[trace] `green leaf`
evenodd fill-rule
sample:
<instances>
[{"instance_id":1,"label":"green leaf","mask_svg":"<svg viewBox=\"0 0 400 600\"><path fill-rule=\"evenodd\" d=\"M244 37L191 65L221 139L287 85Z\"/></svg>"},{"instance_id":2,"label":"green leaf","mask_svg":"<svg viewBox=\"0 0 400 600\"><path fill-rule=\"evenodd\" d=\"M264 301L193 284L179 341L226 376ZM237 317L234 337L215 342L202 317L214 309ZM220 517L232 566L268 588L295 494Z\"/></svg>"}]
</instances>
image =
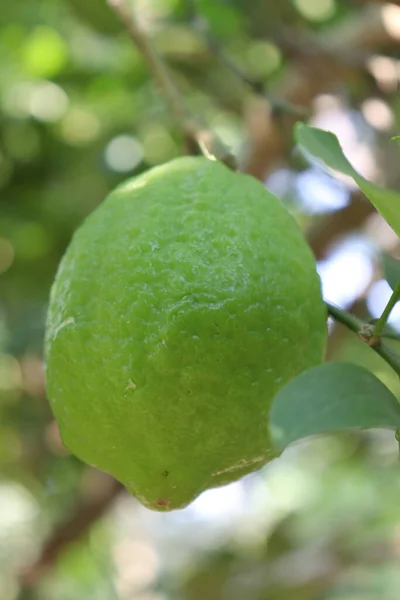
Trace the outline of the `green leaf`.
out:
<instances>
[{"instance_id":1,"label":"green leaf","mask_svg":"<svg viewBox=\"0 0 400 600\"><path fill-rule=\"evenodd\" d=\"M400 262L389 255L383 255L382 259L385 278L393 291L400 280Z\"/></svg>"},{"instance_id":2,"label":"green leaf","mask_svg":"<svg viewBox=\"0 0 400 600\"><path fill-rule=\"evenodd\" d=\"M391 141L400 141L400 136L395 136L391 138Z\"/></svg>"},{"instance_id":3,"label":"green leaf","mask_svg":"<svg viewBox=\"0 0 400 600\"><path fill-rule=\"evenodd\" d=\"M395 232L400 236L400 193L393 190L380 187L368 181L357 172L349 162L344 154L336 136L332 133L308 126L302 123L297 123L295 129L295 136L298 143L305 154L321 161L329 168L340 172L353 178L353 179Z\"/></svg>"},{"instance_id":4,"label":"green leaf","mask_svg":"<svg viewBox=\"0 0 400 600\"><path fill-rule=\"evenodd\" d=\"M332 362L317 366L301 374L283 387L274 399L270 415L270 426L271 438L275 446L281 450L293 442L309 436L335 432L346 429L388 428L395 429L400 427L400 405L395 397L384 384L365 368L354 364Z\"/></svg>"}]
</instances>

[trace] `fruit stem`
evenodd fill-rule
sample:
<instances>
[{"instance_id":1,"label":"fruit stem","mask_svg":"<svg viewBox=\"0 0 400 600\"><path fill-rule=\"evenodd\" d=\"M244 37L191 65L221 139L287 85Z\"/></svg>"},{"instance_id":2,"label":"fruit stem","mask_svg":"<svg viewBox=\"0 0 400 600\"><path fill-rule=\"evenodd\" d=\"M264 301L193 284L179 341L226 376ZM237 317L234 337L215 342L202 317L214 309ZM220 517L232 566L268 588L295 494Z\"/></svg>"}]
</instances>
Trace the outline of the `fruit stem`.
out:
<instances>
[{"instance_id":1,"label":"fruit stem","mask_svg":"<svg viewBox=\"0 0 400 600\"><path fill-rule=\"evenodd\" d=\"M375 328L357 317L343 310L328 302L326 302L327 309L329 315L355 333L365 342L391 366L396 373L400 376L400 356L390 348L379 338L375 334Z\"/></svg>"},{"instance_id":2,"label":"fruit stem","mask_svg":"<svg viewBox=\"0 0 400 600\"><path fill-rule=\"evenodd\" d=\"M156 51L148 37L138 24L132 11L128 7L125 0L107 0L109 6L115 13L123 25L148 66L149 70L159 87L171 112L187 140L190 153L194 153L193 144L208 158L217 159L226 164L231 169L236 170L236 162L235 158L226 146L212 133L202 126L198 124L188 112L179 90L170 74L168 67Z\"/></svg>"}]
</instances>

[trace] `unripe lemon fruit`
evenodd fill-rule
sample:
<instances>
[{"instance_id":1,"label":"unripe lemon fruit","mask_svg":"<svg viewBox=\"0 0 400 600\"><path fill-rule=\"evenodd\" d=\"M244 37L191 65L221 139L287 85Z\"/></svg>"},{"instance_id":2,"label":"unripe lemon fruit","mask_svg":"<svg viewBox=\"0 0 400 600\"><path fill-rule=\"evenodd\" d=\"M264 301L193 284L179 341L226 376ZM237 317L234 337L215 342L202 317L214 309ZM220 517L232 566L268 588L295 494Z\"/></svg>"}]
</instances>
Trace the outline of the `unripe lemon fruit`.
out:
<instances>
[{"instance_id":1,"label":"unripe lemon fruit","mask_svg":"<svg viewBox=\"0 0 400 600\"><path fill-rule=\"evenodd\" d=\"M149 509L168 510L185 507L203 490L230 482L263 466L273 455L268 434L268 417L272 399L283 384L305 370L322 361L326 337L326 314L313 255L295 222L276 197L267 192L261 183L248 176L230 171L223 164L202 158L179 158L122 184L89 216L75 234L59 268L51 293L46 332L46 371L48 395L66 447L84 461L112 474Z\"/></svg>"}]
</instances>

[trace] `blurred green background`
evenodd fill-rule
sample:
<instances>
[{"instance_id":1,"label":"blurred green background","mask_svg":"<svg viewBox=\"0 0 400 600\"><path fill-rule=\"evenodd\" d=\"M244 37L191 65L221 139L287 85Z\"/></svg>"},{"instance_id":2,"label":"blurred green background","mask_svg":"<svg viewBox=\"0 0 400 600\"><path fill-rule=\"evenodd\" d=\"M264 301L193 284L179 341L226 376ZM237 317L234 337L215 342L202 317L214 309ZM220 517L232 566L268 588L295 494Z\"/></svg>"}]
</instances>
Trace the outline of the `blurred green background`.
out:
<instances>
[{"instance_id":1,"label":"blurred green background","mask_svg":"<svg viewBox=\"0 0 400 600\"><path fill-rule=\"evenodd\" d=\"M107 476L84 465L64 451L45 396L42 349L44 321L50 286L60 258L76 227L118 182L187 151L186 143L140 55L105 0L16 0L3 3L0 12L0 600L132 599L137 600L373 600L398 600L400 584L400 475L397 446L391 433L380 431L308 441L290 448L279 460L237 484L205 493L189 508L169 514L150 513ZM304 161L293 145L292 130L300 106L308 112L309 122L336 132L350 160L366 177L399 188L400 146L389 139L400 130L400 4L357 0L139 0L127 2L169 68L192 114L214 132L238 155L241 168L266 182L297 218L315 252L326 298L366 318L377 318L391 293L380 266L381 252L399 256L399 240L361 195L347 181L335 180ZM400 384L384 362L344 329L331 324L327 360L347 360L368 366L400 397ZM400 331L400 307L395 307L390 324ZM252 85L236 75L239 69Z\"/></svg>"}]
</instances>

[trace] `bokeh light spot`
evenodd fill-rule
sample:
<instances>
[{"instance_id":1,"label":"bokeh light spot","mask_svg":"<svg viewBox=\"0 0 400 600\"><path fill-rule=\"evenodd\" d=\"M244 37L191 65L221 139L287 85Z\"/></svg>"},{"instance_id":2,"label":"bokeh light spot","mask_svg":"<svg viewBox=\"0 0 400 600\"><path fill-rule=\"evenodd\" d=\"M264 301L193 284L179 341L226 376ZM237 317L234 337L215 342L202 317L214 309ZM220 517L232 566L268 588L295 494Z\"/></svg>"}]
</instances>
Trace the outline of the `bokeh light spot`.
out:
<instances>
[{"instance_id":1,"label":"bokeh light spot","mask_svg":"<svg viewBox=\"0 0 400 600\"><path fill-rule=\"evenodd\" d=\"M390 107L381 98L368 98L361 104L361 112L368 123L376 129L382 131L390 129L394 123L394 116Z\"/></svg>"},{"instance_id":2,"label":"bokeh light spot","mask_svg":"<svg viewBox=\"0 0 400 600\"><path fill-rule=\"evenodd\" d=\"M153 582L157 574L158 562L157 555L151 545L145 542L129 540L125 539L115 546L113 556L117 572L116 581L116 586L120 596L124 598L132 597L131 594L147 587Z\"/></svg>"},{"instance_id":3,"label":"bokeh light spot","mask_svg":"<svg viewBox=\"0 0 400 600\"><path fill-rule=\"evenodd\" d=\"M3 482L0 486L0 538L7 539L13 529L29 521L36 516L37 510L37 506L34 497L30 494L28 490L21 485L9 482Z\"/></svg>"},{"instance_id":4,"label":"bokeh light spot","mask_svg":"<svg viewBox=\"0 0 400 600\"><path fill-rule=\"evenodd\" d=\"M346 307L364 292L372 279L373 269L371 258L368 245L360 240L350 239L331 252L326 259L318 264L318 269L322 282L323 294L325 299L336 304Z\"/></svg>"},{"instance_id":5,"label":"bokeh light spot","mask_svg":"<svg viewBox=\"0 0 400 600\"><path fill-rule=\"evenodd\" d=\"M15 251L18 258L27 261L33 261L41 258L47 254L50 249L51 241L48 233L40 223L27 221L19 224L15 227L12 233L12 240L14 244Z\"/></svg>"},{"instance_id":6,"label":"bokeh light spot","mask_svg":"<svg viewBox=\"0 0 400 600\"><path fill-rule=\"evenodd\" d=\"M280 67L282 58L280 50L275 44L268 42L255 42L250 45L247 51L247 64L253 76L260 78L267 77Z\"/></svg>"},{"instance_id":7,"label":"bokeh light spot","mask_svg":"<svg viewBox=\"0 0 400 600\"><path fill-rule=\"evenodd\" d=\"M143 146L144 156L147 163L154 165L165 162L176 156L178 151L175 143L173 139L166 129L160 125L156 124L146 126L141 133L141 138Z\"/></svg>"},{"instance_id":8,"label":"bokeh light spot","mask_svg":"<svg viewBox=\"0 0 400 600\"><path fill-rule=\"evenodd\" d=\"M0 237L0 274L3 273L9 269L13 262L15 253L14 248L10 241L6 238Z\"/></svg>"},{"instance_id":9,"label":"bokeh light spot","mask_svg":"<svg viewBox=\"0 0 400 600\"><path fill-rule=\"evenodd\" d=\"M389 35L390 35L396 39L400 39L400 7L395 5L394 3L387 3L382 7L381 14L383 23L385 28Z\"/></svg>"},{"instance_id":10,"label":"bokeh light spot","mask_svg":"<svg viewBox=\"0 0 400 600\"><path fill-rule=\"evenodd\" d=\"M34 31L28 38L23 53L24 65L28 74L34 76L47 78L56 75L63 70L67 60L67 47L64 41L56 31L50 28L44 27L37 27Z\"/></svg>"},{"instance_id":11,"label":"bokeh light spot","mask_svg":"<svg viewBox=\"0 0 400 600\"><path fill-rule=\"evenodd\" d=\"M336 5L334 0L295 0L295 4L298 10L302 16L311 21L324 21L332 17L335 13Z\"/></svg>"},{"instance_id":12,"label":"bokeh light spot","mask_svg":"<svg viewBox=\"0 0 400 600\"><path fill-rule=\"evenodd\" d=\"M18 362L15 357L9 354L2 353L4 354L0 354L0 391L6 392L10 392L20 388L21 386L21 371L20 366Z\"/></svg>"},{"instance_id":13,"label":"bokeh light spot","mask_svg":"<svg viewBox=\"0 0 400 600\"><path fill-rule=\"evenodd\" d=\"M208 490L204 492L189 506L188 510L194 514L196 518L208 520L215 519L232 519L243 511L246 497L245 491L243 486L243 482L239 481L222 487Z\"/></svg>"},{"instance_id":14,"label":"bokeh light spot","mask_svg":"<svg viewBox=\"0 0 400 600\"><path fill-rule=\"evenodd\" d=\"M376 80L379 88L386 93L396 92L400 79L400 61L391 57L376 55L372 55L367 61L368 68Z\"/></svg>"},{"instance_id":15,"label":"bokeh light spot","mask_svg":"<svg viewBox=\"0 0 400 600\"><path fill-rule=\"evenodd\" d=\"M130 135L121 135L112 139L107 146L105 150L105 160L110 169L119 172L129 172L139 165L143 158L143 150L136 138Z\"/></svg>"},{"instance_id":16,"label":"bokeh light spot","mask_svg":"<svg viewBox=\"0 0 400 600\"><path fill-rule=\"evenodd\" d=\"M29 107L31 115L38 120L46 122L54 122L59 120L64 114L68 106L68 98L66 93L60 86L48 81L44 81L33 85L29 96Z\"/></svg>"},{"instance_id":17,"label":"bokeh light spot","mask_svg":"<svg viewBox=\"0 0 400 600\"><path fill-rule=\"evenodd\" d=\"M325 213L343 208L348 204L350 196L350 192L344 184L335 180L324 172L314 168L310 168L299 174L296 181L297 192L301 199L303 208L312 213Z\"/></svg>"},{"instance_id":18,"label":"bokeh light spot","mask_svg":"<svg viewBox=\"0 0 400 600\"><path fill-rule=\"evenodd\" d=\"M97 137L101 130L101 126L97 117L92 113L84 109L77 107L72 107L67 113L61 123L61 133L66 142L72 145L83 145L91 142Z\"/></svg>"}]
</instances>

